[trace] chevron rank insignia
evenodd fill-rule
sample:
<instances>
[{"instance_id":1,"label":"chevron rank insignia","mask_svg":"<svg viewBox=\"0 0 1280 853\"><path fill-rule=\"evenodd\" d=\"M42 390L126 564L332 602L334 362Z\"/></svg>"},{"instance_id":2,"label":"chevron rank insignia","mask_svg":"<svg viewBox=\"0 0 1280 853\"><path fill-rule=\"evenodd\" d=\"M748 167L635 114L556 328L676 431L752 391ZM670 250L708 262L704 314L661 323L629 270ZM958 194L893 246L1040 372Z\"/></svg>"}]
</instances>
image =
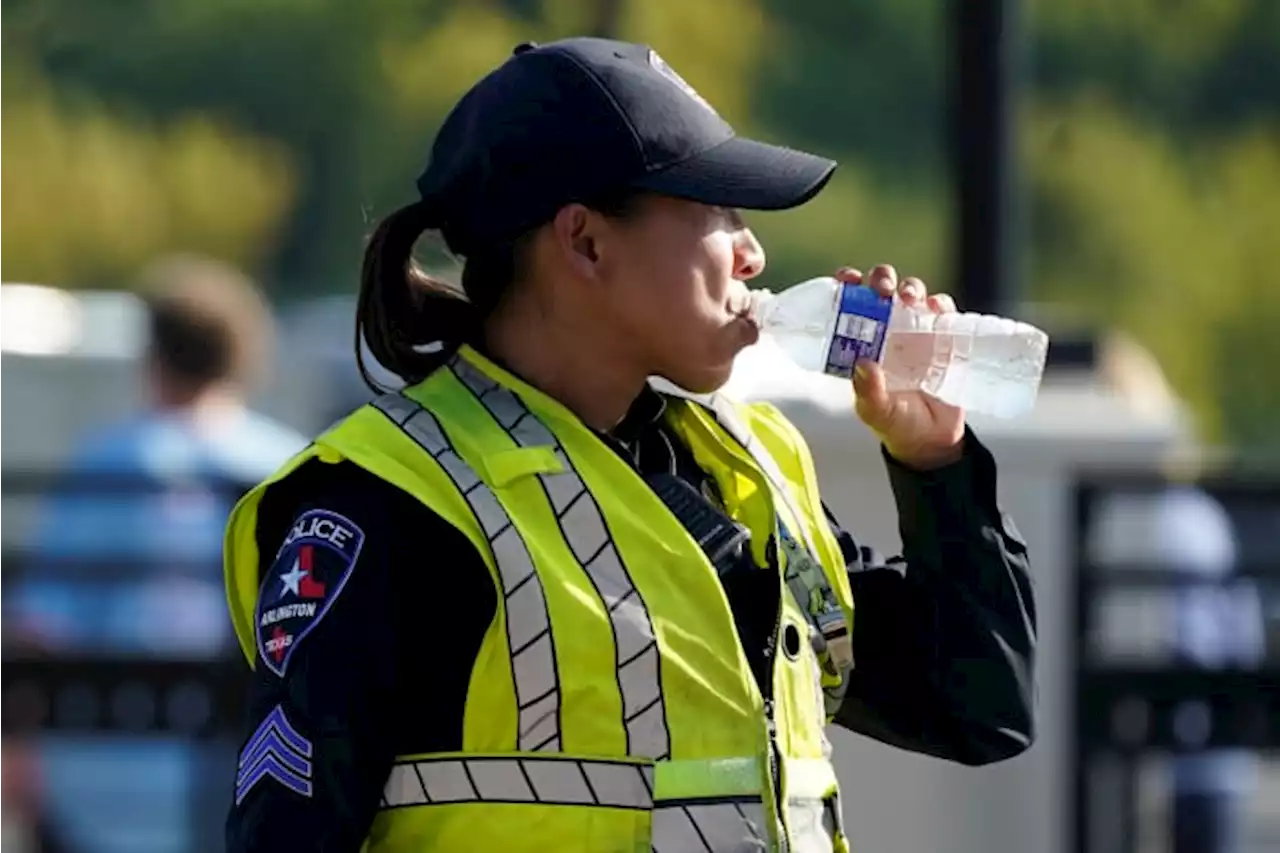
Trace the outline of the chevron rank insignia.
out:
<instances>
[{"instance_id":1,"label":"chevron rank insignia","mask_svg":"<svg viewBox=\"0 0 1280 853\"><path fill-rule=\"evenodd\" d=\"M291 725L281 706L277 705L267 716L255 731L240 754L238 765L235 802L238 806L251 790L262 780L270 778L303 797L310 797L312 793L312 744Z\"/></svg>"},{"instance_id":2,"label":"chevron rank insignia","mask_svg":"<svg viewBox=\"0 0 1280 853\"><path fill-rule=\"evenodd\" d=\"M344 587L359 556L365 536L361 528L344 516L327 510L314 509L297 516L273 563L264 575L259 593L255 617L259 658L266 667L278 676L283 677L290 660L303 639L314 630L332 606Z\"/></svg>"}]
</instances>

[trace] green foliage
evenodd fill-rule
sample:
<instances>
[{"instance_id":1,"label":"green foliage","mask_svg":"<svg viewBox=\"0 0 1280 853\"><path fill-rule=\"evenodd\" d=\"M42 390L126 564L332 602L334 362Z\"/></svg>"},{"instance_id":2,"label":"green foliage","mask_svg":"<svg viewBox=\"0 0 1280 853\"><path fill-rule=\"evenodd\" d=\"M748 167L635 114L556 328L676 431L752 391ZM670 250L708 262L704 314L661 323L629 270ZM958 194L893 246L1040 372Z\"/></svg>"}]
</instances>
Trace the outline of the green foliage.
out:
<instances>
[{"instance_id":1,"label":"green foliage","mask_svg":"<svg viewBox=\"0 0 1280 853\"><path fill-rule=\"evenodd\" d=\"M1032 200L1034 252L1031 277L1040 296L1085 308L1100 325L1120 321L1154 352L1177 389L1192 403L1208 435L1239 437L1244 421L1269 411L1274 426L1280 427L1280 408L1251 397L1252 380L1243 374L1265 374L1268 327L1280 325L1280 302L1262 295L1276 288L1269 282L1280 256L1273 234L1280 215L1280 137L1262 130L1182 151L1163 135L1128 118L1103 102L1087 100L1030 110L1023 139ZM1255 328L1258 336L1249 341L1254 357L1225 364L1241 328Z\"/></svg>"},{"instance_id":2,"label":"green foliage","mask_svg":"<svg viewBox=\"0 0 1280 853\"><path fill-rule=\"evenodd\" d=\"M73 282L93 286L118 286L153 255L170 249L204 251L256 266L268 256L290 209L294 187L288 151L199 113L178 117L163 124L108 109L90 97L55 96L35 77L13 67L6 69L2 110L4 123L3 156L9 166L3 185L5 279L41 282Z\"/></svg>"},{"instance_id":3,"label":"green foliage","mask_svg":"<svg viewBox=\"0 0 1280 853\"><path fill-rule=\"evenodd\" d=\"M947 267L951 210L930 195L902 191L890 185L872 183L868 170L849 162L839 169L830 186L811 203L797 210L778 213L753 213L747 218L768 251L768 268L764 276L773 287L784 286L817 275L825 275L845 264L867 269L879 263L894 263L903 275L918 275L936 289L945 290L952 271Z\"/></svg>"},{"instance_id":4,"label":"green foliage","mask_svg":"<svg viewBox=\"0 0 1280 853\"><path fill-rule=\"evenodd\" d=\"M945 115L948 87L947 0L877 2L764 0L240 0L4 0L4 152L11 166L3 189L6 277L95 285L115 282L153 251L181 246L217 252L249 266L283 294L350 289L370 221L412 197L413 180L425 163L435 127L458 96L521 40L547 40L571 33L610 33L652 44L742 132L834 156L842 164L827 192L799 211L750 217L769 252L768 282L777 286L848 264L891 262L942 287L948 284L953 216ZM1271 280L1280 263L1273 235L1280 217L1280 5L1275 0L1025 0L1021 17L1028 37L1019 150L1027 199L1026 295L1065 304L1100 323L1125 327L1153 350L1209 435L1241 443L1277 443L1280 409L1265 367L1280 360L1280 291Z\"/></svg>"}]
</instances>

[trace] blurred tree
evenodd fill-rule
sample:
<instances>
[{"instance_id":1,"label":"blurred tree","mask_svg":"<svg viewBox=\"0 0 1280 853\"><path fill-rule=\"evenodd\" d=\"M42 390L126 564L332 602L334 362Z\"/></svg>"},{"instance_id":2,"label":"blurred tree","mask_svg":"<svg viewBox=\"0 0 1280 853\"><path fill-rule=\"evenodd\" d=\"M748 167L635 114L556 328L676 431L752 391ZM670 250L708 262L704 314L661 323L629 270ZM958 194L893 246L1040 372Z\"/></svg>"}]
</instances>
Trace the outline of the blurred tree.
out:
<instances>
[{"instance_id":1,"label":"blurred tree","mask_svg":"<svg viewBox=\"0 0 1280 853\"><path fill-rule=\"evenodd\" d=\"M594 10L589 19L590 23L581 32L603 38L618 38L621 34L620 30L624 4L623 0L596 0L593 4Z\"/></svg>"},{"instance_id":2,"label":"blurred tree","mask_svg":"<svg viewBox=\"0 0 1280 853\"><path fill-rule=\"evenodd\" d=\"M777 22L767 17L760 0L699 0L695 3L687 0L627 0L623 5L619 37L651 45L731 123L745 130L752 125L751 119L760 102L754 97L754 68L769 48Z\"/></svg>"},{"instance_id":3,"label":"blurred tree","mask_svg":"<svg viewBox=\"0 0 1280 853\"><path fill-rule=\"evenodd\" d=\"M751 81L759 93L755 105L763 122L785 130L792 144L846 154L873 164L883 179L936 192L945 177L947 152L945 134L946 59L945 0L896 0L892 3L794 2L765 0L771 13L769 39L755 59Z\"/></svg>"},{"instance_id":4,"label":"blurred tree","mask_svg":"<svg viewBox=\"0 0 1280 853\"><path fill-rule=\"evenodd\" d=\"M1269 132L1260 128L1225 144L1218 160L1210 189L1213 214L1221 236L1232 244L1235 265L1225 273L1234 277L1230 286L1224 286L1216 297L1224 305L1222 325L1213 330L1219 345L1214 353L1213 374L1208 380L1222 406L1223 436L1239 445L1257 449L1280 446L1280 396L1276 389L1275 367L1280 364L1280 285L1276 271L1280 269L1280 240L1276 239L1280 217L1280 125ZM1193 336L1198 326L1192 323L1186 331Z\"/></svg>"},{"instance_id":5,"label":"blurred tree","mask_svg":"<svg viewBox=\"0 0 1280 853\"><path fill-rule=\"evenodd\" d=\"M819 274L845 262L864 267L893 261L906 273L922 276L936 288L947 288L953 273L949 265L951 201L944 122L944 5L938 0L900 0L894 3L789 3L784 0L763 0L769 19L768 33L748 73L753 92L753 118L757 124L785 132L779 141L832 156L841 163L830 187L814 203L783 215L757 215L752 218L767 241L776 283L785 284Z\"/></svg>"},{"instance_id":6,"label":"blurred tree","mask_svg":"<svg viewBox=\"0 0 1280 853\"><path fill-rule=\"evenodd\" d=\"M299 181L295 205L265 274L287 286L315 285L329 277L350 277L362 228L360 200L365 156L376 156L367 143L385 132L383 80L378 51L383 35L409 23L411 29L426 29L431 3L390 2L365 4L312 0L228 0L216 4L193 0L131 0L106 4L76 0L9 0L19 15L7 16L4 39L35 51L52 77L63 85L90 86L108 99L130 103L162 121L194 110L238 124L253 133L274 138L293 152Z\"/></svg>"},{"instance_id":7,"label":"blurred tree","mask_svg":"<svg viewBox=\"0 0 1280 853\"><path fill-rule=\"evenodd\" d=\"M130 119L90 98L52 92L35 74L9 64L5 70L1 108L6 128L2 153L10 165L3 183L3 230L5 278L53 284L72 281L91 286L119 286L155 253L178 249L208 252L254 268L268 257L289 214L294 186L288 151L195 113L159 123L142 118Z\"/></svg>"},{"instance_id":8,"label":"blurred tree","mask_svg":"<svg viewBox=\"0 0 1280 853\"><path fill-rule=\"evenodd\" d=\"M651 43L742 132L822 152L843 163L826 194L799 211L752 216L770 254L768 282L778 286L848 263L892 262L945 288L952 215L944 105L948 89L945 0L874 2L753 0L275 0L4 0L5 154L25 165L4 186L8 270L66 282L111 280L149 251L181 242L254 264L281 291L350 290L369 221L410 198L437 123L463 90L520 42L594 31ZM1272 0L1073 0L1025 0L1030 54L1022 139L1031 217L1027 294L1079 306L1099 322L1126 327L1153 348L1210 433L1239 441L1272 440L1280 415L1247 365L1251 354L1271 358L1278 307L1265 280L1277 259L1271 242L1280 194L1280 4Z\"/></svg>"},{"instance_id":9,"label":"blurred tree","mask_svg":"<svg viewBox=\"0 0 1280 853\"><path fill-rule=\"evenodd\" d=\"M1265 417L1272 429L1280 427L1280 408L1257 399L1254 376L1263 373L1275 336L1264 329L1280 324L1280 302L1259 297L1259 292L1276 290L1268 281L1280 255L1272 235L1262 223L1280 221L1280 137L1260 130L1244 138L1204 144L1189 155L1153 129L1141 126L1104 101L1085 99L1029 111L1024 147L1032 195L1032 281L1038 296L1083 307L1099 325L1121 324L1154 351L1176 389L1193 405L1207 436L1242 440L1248 422ZM1240 330L1247 327L1257 331L1247 345L1254 357L1225 364L1227 353L1240 354Z\"/></svg>"},{"instance_id":10,"label":"blurred tree","mask_svg":"<svg viewBox=\"0 0 1280 853\"><path fill-rule=\"evenodd\" d=\"M1241 14L1231 37L1207 65L1188 102L1188 116L1195 129L1221 132L1223 128L1247 127L1260 121L1274 125L1280 122L1280 4L1271 0L1255 0L1246 11Z\"/></svg>"},{"instance_id":11,"label":"blurred tree","mask_svg":"<svg viewBox=\"0 0 1280 853\"><path fill-rule=\"evenodd\" d=\"M1172 132L1193 137L1217 133L1260 119L1280 119L1280 7L1274 0L1126 0L1075 0L1069 3L1029 0L1031 33L1036 58L1032 69L1037 93L1065 94L1087 88L1107 90L1125 110L1166 124Z\"/></svg>"}]
</instances>

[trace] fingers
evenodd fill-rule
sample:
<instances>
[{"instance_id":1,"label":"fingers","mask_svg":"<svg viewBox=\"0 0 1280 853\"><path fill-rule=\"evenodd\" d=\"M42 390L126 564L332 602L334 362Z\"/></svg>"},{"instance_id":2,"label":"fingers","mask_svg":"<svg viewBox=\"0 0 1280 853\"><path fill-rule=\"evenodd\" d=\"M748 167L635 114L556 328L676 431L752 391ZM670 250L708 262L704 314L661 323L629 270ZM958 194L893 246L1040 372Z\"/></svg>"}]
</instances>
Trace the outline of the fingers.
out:
<instances>
[{"instance_id":1,"label":"fingers","mask_svg":"<svg viewBox=\"0 0 1280 853\"><path fill-rule=\"evenodd\" d=\"M958 310L954 300L947 294L935 294L927 297L927 303L929 308L936 313L952 313Z\"/></svg>"},{"instance_id":2,"label":"fingers","mask_svg":"<svg viewBox=\"0 0 1280 853\"><path fill-rule=\"evenodd\" d=\"M884 264L874 267L864 278L864 282L882 296L891 296L896 294L904 304L913 305L923 303L927 297L927 288L921 278L909 277L900 281L896 269L891 265Z\"/></svg>"},{"instance_id":3,"label":"fingers","mask_svg":"<svg viewBox=\"0 0 1280 853\"><path fill-rule=\"evenodd\" d=\"M854 268L845 266L837 270L834 277L838 280L845 283L858 284L862 283L864 278L862 272Z\"/></svg>"},{"instance_id":4,"label":"fingers","mask_svg":"<svg viewBox=\"0 0 1280 853\"><path fill-rule=\"evenodd\" d=\"M863 279L864 283L883 296L892 296L898 286L898 277L895 268L890 265L877 265Z\"/></svg>"},{"instance_id":5,"label":"fingers","mask_svg":"<svg viewBox=\"0 0 1280 853\"><path fill-rule=\"evenodd\" d=\"M904 304L911 305L918 305L924 303L928 295L926 286L920 278L910 277L903 280L898 289L899 297Z\"/></svg>"},{"instance_id":6,"label":"fingers","mask_svg":"<svg viewBox=\"0 0 1280 853\"><path fill-rule=\"evenodd\" d=\"M857 363L853 378L853 383L857 413L863 421L873 426L880 423L888 416L891 406L884 375L880 365L870 359L862 359Z\"/></svg>"},{"instance_id":7,"label":"fingers","mask_svg":"<svg viewBox=\"0 0 1280 853\"><path fill-rule=\"evenodd\" d=\"M947 294L930 295L924 281L917 277L909 277L899 280L898 273L892 265L883 264L876 266L864 275L849 267L843 268L836 273L836 277L842 281L864 284L883 296L897 295L901 302L908 305L922 305L937 313L951 313L957 310L954 300Z\"/></svg>"}]
</instances>

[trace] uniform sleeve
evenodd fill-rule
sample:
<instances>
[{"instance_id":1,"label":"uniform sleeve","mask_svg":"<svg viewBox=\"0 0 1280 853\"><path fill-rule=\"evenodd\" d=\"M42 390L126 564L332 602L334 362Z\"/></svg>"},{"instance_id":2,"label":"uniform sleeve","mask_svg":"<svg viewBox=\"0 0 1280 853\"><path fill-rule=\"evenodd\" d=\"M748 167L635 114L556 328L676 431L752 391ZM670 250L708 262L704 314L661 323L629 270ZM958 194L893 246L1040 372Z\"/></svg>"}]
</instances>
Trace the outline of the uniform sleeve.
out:
<instances>
[{"instance_id":1,"label":"uniform sleeve","mask_svg":"<svg viewBox=\"0 0 1280 853\"><path fill-rule=\"evenodd\" d=\"M367 835L393 757L394 693L398 681L393 651L398 640L392 605L391 555L407 553L405 535L389 522L387 485L335 475L311 488L307 497L281 499L269 514L265 502L259 528L261 590L254 622L258 628L256 657L250 690L247 734L240 752L233 805L227 823L227 849L231 852L298 850L356 853Z\"/></svg>"},{"instance_id":2,"label":"uniform sleeve","mask_svg":"<svg viewBox=\"0 0 1280 853\"><path fill-rule=\"evenodd\" d=\"M995 461L970 432L961 461L929 474L912 471L885 455L900 520L903 555L887 560L832 523L846 560L856 608L853 634L855 664L845 701L834 719L839 725L892 745L974 766L1007 759L1026 750L1034 739L1034 666L1036 614L1026 546L1009 517L997 506Z\"/></svg>"}]
</instances>

